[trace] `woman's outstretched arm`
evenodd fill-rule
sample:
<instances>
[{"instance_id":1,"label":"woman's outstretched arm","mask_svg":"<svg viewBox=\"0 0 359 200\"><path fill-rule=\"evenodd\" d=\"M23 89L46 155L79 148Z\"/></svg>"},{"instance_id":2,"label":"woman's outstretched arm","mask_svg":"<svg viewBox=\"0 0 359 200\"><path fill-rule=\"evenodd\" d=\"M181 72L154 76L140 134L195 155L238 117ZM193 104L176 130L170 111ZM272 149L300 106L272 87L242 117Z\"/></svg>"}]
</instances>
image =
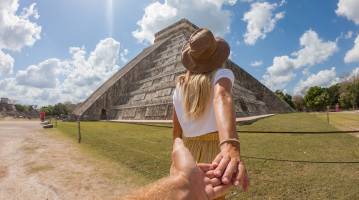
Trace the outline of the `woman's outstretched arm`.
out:
<instances>
[{"instance_id":1,"label":"woman's outstretched arm","mask_svg":"<svg viewBox=\"0 0 359 200\"><path fill-rule=\"evenodd\" d=\"M224 141L228 139L238 139L238 135L236 130L235 117L235 108L231 93L232 87L232 82L227 78L222 78L217 81L214 87L214 98L213 102L217 126L218 127L219 137L220 142ZM218 178L222 175L222 181L225 185L231 182L232 177L234 177L233 183L236 187L242 184L243 191L247 191L250 181L242 159L240 155L240 143L232 140L230 140L225 142L221 143L220 150L221 148L221 153L215 158L212 164L219 167L216 168L215 174Z\"/></svg>"}]
</instances>

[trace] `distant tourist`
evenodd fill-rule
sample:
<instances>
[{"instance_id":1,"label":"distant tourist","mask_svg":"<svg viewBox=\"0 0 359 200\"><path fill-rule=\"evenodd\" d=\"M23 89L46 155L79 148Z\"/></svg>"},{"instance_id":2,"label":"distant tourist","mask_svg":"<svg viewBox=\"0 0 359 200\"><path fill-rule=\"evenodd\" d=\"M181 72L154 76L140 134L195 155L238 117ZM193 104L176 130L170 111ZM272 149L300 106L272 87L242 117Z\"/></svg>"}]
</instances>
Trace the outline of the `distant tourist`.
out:
<instances>
[{"instance_id":1,"label":"distant tourist","mask_svg":"<svg viewBox=\"0 0 359 200\"><path fill-rule=\"evenodd\" d=\"M218 37L214 37L211 31L205 28L202 28L193 33L188 42L182 47L182 63L187 70L186 74L179 77L173 99L173 139L179 138L183 138L184 144L191 152L197 163L212 163L215 168L214 175L221 178L222 184L232 184L235 186L242 184L243 191L247 191L250 181L243 161L240 155L240 143L238 139L235 122L235 109L231 93L234 80L234 73L228 69L220 69L228 58L230 53L230 47L226 41ZM225 199L225 194L216 197L216 199Z\"/></svg>"},{"instance_id":2,"label":"distant tourist","mask_svg":"<svg viewBox=\"0 0 359 200\"><path fill-rule=\"evenodd\" d=\"M45 119L45 112L43 110L40 114L40 118L43 123Z\"/></svg>"}]
</instances>

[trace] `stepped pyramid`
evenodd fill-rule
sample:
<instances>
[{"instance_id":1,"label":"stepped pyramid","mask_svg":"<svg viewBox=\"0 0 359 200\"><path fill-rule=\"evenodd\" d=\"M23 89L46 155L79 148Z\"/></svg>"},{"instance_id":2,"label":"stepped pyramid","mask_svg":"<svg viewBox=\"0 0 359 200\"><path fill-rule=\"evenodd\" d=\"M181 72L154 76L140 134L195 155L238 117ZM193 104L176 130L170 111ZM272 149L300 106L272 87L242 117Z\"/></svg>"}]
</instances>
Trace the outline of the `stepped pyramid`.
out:
<instances>
[{"instance_id":1,"label":"stepped pyramid","mask_svg":"<svg viewBox=\"0 0 359 200\"><path fill-rule=\"evenodd\" d=\"M77 115L86 120L107 120L111 119L120 120L155 120L172 119L172 98L178 77L187 72L181 62L181 48L190 36L198 27L186 20L182 19L174 24L156 33L154 44L146 48L137 56L122 68L99 88L86 100L74 110L73 114ZM277 113L290 113L295 111L291 107L261 83L237 65L228 59L223 66L232 70L235 76L235 82L233 88L233 98L235 102L236 113L236 117L241 117Z\"/></svg>"}]
</instances>

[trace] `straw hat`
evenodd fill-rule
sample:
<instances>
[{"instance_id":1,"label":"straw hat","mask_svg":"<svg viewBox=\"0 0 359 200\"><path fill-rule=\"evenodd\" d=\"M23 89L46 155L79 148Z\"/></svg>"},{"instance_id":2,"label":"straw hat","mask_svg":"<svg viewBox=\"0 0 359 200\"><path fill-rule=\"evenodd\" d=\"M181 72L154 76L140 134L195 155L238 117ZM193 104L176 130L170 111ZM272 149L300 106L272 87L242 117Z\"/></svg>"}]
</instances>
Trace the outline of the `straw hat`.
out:
<instances>
[{"instance_id":1,"label":"straw hat","mask_svg":"<svg viewBox=\"0 0 359 200\"><path fill-rule=\"evenodd\" d=\"M228 58L230 53L230 48L227 42L221 38L215 37L209 29L205 28L201 28L193 33L187 43L183 46L182 51L181 59L183 64L185 68L191 72L196 73L205 73L221 67L225 62Z\"/></svg>"}]
</instances>

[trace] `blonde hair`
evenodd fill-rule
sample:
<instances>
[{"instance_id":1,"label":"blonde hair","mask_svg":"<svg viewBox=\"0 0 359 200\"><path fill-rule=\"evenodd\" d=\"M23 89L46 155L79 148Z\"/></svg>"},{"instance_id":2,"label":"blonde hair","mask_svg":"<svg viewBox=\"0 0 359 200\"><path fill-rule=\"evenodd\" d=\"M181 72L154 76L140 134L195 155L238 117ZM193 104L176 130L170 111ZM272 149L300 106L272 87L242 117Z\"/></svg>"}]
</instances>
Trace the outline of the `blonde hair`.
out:
<instances>
[{"instance_id":1,"label":"blonde hair","mask_svg":"<svg viewBox=\"0 0 359 200\"><path fill-rule=\"evenodd\" d=\"M212 84L214 76L218 69L206 73L200 74L194 74L189 71L185 74L180 76L177 83L177 88L182 87L182 101L184 108L187 121L188 120L194 120L198 118L203 115L210 101L212 90Z\"/></svg>"}]
</instances>

